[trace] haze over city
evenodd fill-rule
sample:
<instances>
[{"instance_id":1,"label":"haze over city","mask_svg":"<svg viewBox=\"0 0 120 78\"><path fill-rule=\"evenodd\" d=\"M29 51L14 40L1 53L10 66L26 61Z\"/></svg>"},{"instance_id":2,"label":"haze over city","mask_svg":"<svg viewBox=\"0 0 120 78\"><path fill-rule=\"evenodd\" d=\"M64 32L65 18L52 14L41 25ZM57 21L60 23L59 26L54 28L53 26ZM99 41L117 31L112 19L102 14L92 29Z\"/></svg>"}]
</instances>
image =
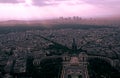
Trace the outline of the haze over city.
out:
<instances>
[{"instance_id":1,"label":"haze over city","mask_svg":"<svg viewBox=\"0 0 120 78\"><path fill-rule=\"evenodd\" d=\"M119 15L120 9L120 0L0 0L0 78L120 78L120 13Z\"/></svg>"},{"instance_id":2,"label":"haze over city","mask_svg":"<svg viewBox=\"0 0 120 78\"><path fill-rule=\"evenodd\" d=\"M29 20L44 19L48 19L60 17L66 17L77 16L85 18L89 18L94 17L92 18L101 17L117 17L119 16L119 12L120 6L119 7L120 1L118 0L0 0L0 20Z\"/></svg>"}]
</instances>

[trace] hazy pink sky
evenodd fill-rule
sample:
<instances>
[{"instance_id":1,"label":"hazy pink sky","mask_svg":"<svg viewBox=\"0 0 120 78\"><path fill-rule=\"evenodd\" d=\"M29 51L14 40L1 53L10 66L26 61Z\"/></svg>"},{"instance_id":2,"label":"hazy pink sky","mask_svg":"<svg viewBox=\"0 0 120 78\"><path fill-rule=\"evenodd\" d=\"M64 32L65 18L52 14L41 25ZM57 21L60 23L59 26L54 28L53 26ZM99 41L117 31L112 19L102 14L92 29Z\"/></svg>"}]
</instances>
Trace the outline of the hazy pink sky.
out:
<instances>
[{"instance_id":1,"label":"hazy pink sky","mask_svg":"<svg viewBox=\"0 0 120 78\"><path fill-rule=\"evenodd\" d=\"M64 17L74 16L87 17L102 17L106 16L119 15L120 11L120 0L0 0L0 20L20 20L18 19L22 20L37 19L43 19L59 17L63 16Z\"/></svg>"}]
</instances>

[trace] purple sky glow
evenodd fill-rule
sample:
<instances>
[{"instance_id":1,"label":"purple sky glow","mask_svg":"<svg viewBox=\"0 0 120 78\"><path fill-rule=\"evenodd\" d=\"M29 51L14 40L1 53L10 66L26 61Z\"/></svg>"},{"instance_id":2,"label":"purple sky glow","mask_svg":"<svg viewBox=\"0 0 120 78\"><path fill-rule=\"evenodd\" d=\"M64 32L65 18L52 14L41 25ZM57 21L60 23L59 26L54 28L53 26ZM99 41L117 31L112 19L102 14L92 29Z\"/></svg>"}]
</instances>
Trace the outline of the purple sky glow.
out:
<instances>
[{"instance_id":1,"label":"purple sky glow","mask_svg":"<svg viewBox=\"0 0 120 78\"><path fill-rule=\"evenodd\" d=\"M43 19L54 18L63 16L64 17L70 17L75 16L86 17L104 17L115 16L119 15L120 11L120 0L0 0L0 20L24 20L39 19Z\"/></svg>"}]
</instances>

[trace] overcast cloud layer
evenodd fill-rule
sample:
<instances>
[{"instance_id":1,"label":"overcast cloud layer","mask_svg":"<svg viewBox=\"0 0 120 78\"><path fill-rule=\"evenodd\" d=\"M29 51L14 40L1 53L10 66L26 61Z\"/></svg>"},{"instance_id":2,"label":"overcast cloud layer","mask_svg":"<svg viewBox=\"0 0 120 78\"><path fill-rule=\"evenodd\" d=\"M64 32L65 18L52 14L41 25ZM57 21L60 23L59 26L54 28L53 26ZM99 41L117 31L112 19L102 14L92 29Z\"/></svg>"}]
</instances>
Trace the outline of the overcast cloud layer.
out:
<instances>
[{"instance_id":1,"label":"overcast cloud layer","mask_svg":"<svg viewBox=\"0 0 120 78\"><path fill-rule=\"evenodd\" d=\"M18 3L18 1L16 0L0 0L0 3Z\"/></svg>"},{"instance_id":2,"label":"overcast cloud layer","mask_svg":"<svg viewBox=\"0 0 120 78\"><path fill-rule=\"evenodd\" d=\"M119 15L120 4L120 0L0 0L0 20L7 19L21 19L25 20L34 19L42 19L58 17L62 16L66 17L71 16L90 17L102 17L115 15Z\"/></svg>"}]
</instances>

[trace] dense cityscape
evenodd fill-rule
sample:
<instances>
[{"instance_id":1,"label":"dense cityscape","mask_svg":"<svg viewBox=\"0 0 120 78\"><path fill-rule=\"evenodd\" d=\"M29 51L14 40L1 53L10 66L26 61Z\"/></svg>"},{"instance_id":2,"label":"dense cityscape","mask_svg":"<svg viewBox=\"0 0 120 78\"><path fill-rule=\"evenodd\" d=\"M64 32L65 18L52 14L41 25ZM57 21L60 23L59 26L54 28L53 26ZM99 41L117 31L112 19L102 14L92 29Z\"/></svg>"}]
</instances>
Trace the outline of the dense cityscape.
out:
<instances>
[{"instance_id":1,"label":"dense cityscape","mask_svg":"<svg viewBox=\"0 0 120 78\"><path fill-rule=\"evenodd\" d=\"M0 78L120 78L120 27L98 27L100 26L94 27L90 26L85 27L84 25L81 25L81 27L75 28L71 26L66 28L46 28L41 29L37 27L36 29L31 27L28 29L24 30L24 27L21 28L25 31L19 31L20 28L18 27L17 31L10 30L12 31L8 32L2 33L0 35Z\"/></svg>"},{"instance_id":2,"label":"dense cityscape","mask_svg":"<svg viewBox=\"0 0 120 78\"><path fill-rule=\"evenodd\" d=\"M0 0L0 78L120 78L120 9L120 0Z\"/></svg>"}]
</instances>

